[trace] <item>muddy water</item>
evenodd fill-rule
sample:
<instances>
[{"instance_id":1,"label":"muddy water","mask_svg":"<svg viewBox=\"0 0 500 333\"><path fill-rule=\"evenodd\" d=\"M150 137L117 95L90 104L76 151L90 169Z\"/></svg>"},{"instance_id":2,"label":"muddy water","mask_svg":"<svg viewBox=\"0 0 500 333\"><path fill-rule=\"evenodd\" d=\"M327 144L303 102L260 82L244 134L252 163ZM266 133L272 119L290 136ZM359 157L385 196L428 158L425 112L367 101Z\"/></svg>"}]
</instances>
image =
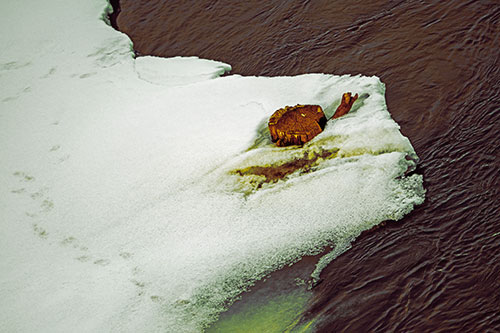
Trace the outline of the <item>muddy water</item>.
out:
<instances>
[{"instance_id":1,"label":"muddy water","mask_svg":"<svg viewBox=\"0 0 500 333\"><path fill-rule=\"evenodd\" d=\"M423 173L427 192L426 202L401 221L364 234L354 243L352 248L329 265L322 273L323 282L313 289L314 296L300 318L303 323L312 322L318 332L425 331L500 332L500 126L500 3L496 1L346 1L330 0L300 1L203 1L121 0L121 10L117 20L118 28L132 38L137 54L163 56L192 55L224 61L233 66L233 73L248 75L291 75L316 72L344 74L378 75L386 85L388 109L420 156L419 173Z\"/></svg>"}]
</instances>

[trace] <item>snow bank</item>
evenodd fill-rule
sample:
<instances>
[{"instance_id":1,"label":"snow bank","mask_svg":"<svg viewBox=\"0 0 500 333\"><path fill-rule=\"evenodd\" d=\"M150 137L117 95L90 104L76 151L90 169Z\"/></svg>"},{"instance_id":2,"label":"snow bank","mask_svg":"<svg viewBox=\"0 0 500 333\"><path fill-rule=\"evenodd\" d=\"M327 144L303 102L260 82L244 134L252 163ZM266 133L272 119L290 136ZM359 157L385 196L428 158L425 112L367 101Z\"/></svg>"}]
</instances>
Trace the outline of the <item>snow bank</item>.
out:
<instances>
[{"instance_id":1,"label":"snow bank","mask_svg":"<svg viewBox=\"0 0 500 333\"><path fill-rule=\"evenodd\" d=\"M129 38L106 25L102 20L105 4L104 0L78 1L51 0L42 2L2 2L0 70L0 252L0 321L5 331L199 331L216 317L240 292L271 271L294 262L332 242L345 248L360 232L386 219L399 219L424 200L421 175L404 176L406 171L415 167L416 153L386 109L383 84L375 77L358 77L315 74L278 78L229 76L216 78L231 68L226 64L192 58L134 58ZM327 125L327 129L304 147L276 148L270 143L266 130L267 118L283 105L321 104L330 114L345 90L364 94L349 115ZM325 156L275 182L268 182L260 175L237 172L255 167L271 168L320 155Z\"/></svg>"}]
</instances>

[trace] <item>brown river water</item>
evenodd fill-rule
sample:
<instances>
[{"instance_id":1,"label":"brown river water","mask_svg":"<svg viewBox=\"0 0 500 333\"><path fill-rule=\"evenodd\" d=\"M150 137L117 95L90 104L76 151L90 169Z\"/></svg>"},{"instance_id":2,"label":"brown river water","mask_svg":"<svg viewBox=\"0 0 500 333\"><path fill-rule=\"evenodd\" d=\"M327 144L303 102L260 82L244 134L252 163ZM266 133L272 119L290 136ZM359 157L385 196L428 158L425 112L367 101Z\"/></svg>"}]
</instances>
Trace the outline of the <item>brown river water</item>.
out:
<instances>
[{"instance_id":1,"label":"brown river water","mask_svg":"<svg viewBox=\"0 0 500 333\"><path fill-rule=\"evenodd\" d=\"M239 1L121 0L110 1L122 8L114 25L132 38L137 55L176 56L196 56L230 63L235 74L275 76L317 73L377 75L386 85L386 99L391 116L400 124L402 133L409 138L421 160L417 172L424 175L424 185L427 190L426 201L401 221L393 222L361 235L349 250L333 261L321 274L322 282L311 291L313 295L298 321L304 323L313 320L316 332L500 332L500 110L500 2L451 0L417 1L306 0L300 1Z\"/></svg>"}]
</instances>

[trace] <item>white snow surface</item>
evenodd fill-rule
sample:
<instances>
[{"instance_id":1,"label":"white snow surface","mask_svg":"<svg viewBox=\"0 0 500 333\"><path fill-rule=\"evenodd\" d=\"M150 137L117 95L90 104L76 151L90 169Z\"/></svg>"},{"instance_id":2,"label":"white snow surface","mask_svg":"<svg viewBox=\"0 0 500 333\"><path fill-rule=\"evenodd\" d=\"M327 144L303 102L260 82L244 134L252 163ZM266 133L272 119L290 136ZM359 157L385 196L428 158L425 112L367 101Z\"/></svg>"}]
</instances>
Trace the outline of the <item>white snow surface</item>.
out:
<instances>
[{"instance_id":1,"label":"white snow surface","mask_svg":"<svg viewBox=\"0 0 500 333\"><path fill-rule=\"evenodd\" d=\"M161 59L149 57L134 59L130 38L104 23L109 6L104 0L1 1L0 6L0 87L0 330L7 332L92 332L198 332L208 325L235 297L269 272L297 261L303 255L316 253L332 242L344 248L362 231L387 219L399 220L425 199L421 175L404 176L415 165L416 155L408 139L402 136L386 108L383 83L376 77L311 74L292 77L244 77L237 75L218 77L231 66L219 62L188 58ZM345 90L368 95L345 117L329 122L324 132L303 147L277 148L270 143L266 129L268 117L281 106L299 104L320 104L330 114ZM233 171L253 166L275 166L322 151L338 151L336 157L319 161L309 172L297 172L275 183L263 183L260 176L241 176Z\"/></svg>"},{"instance_id":2,"label":"white snow surface","mask_svg":"<svg viewBox=\"0 0 500 333\"><path fill-rule=\"evenodd\" d=\"M181 57L165 58L150 56L144 56L135 59L135 69L138 74L138 77L150 83L167 86L180 86L212 79L216 78L232 69L230 65L211 60L201 59L197 57Z\"/></svg>"}]
</instances>

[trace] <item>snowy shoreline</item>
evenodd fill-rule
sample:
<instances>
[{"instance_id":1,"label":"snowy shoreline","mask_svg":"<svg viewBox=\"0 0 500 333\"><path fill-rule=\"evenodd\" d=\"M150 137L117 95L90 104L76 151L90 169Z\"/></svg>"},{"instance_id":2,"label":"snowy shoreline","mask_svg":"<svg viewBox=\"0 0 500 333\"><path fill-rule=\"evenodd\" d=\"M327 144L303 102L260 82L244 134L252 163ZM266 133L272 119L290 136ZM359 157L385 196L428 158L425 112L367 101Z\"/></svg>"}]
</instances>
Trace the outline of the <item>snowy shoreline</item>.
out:
<instances>
[{"instance_id":1,"label":"snowy shoreline","mask_svg":"<svg viewBox=\"0 0 500 333\"><path fill-rule=\"evenodd\" d=\"M8 331L64 331L71 328L80 331L198 331L215 320L219 312L257 280L271 272L317 252L332 242L347 247L358 234L383 221L400 219L424 199L421 175L403 176L407 169L415 166L416 154L388 113L384 96L385 88L378 78L309 74L292 77L266 77L218 76L231 69L228 64L194 58L134 58L130 38L103 23L111 7L101 0L85 2L52 0L34 4L28 13L23 3L1 3L4 53L0 54L0 127L0 217L2 230L0 241L1 319ZM355 112L333 123L303 148L280 149L263 140L255 147L261 125L273 111L283 106L301 103L320 104L327 110L346 90L370 95ZM337 150L336 158L321 160L311 173L297 173L245 196L244 191L255 179L236 175L230 171L251 166L278 165L321 150Z\"/></svg>"}]
</instances>

